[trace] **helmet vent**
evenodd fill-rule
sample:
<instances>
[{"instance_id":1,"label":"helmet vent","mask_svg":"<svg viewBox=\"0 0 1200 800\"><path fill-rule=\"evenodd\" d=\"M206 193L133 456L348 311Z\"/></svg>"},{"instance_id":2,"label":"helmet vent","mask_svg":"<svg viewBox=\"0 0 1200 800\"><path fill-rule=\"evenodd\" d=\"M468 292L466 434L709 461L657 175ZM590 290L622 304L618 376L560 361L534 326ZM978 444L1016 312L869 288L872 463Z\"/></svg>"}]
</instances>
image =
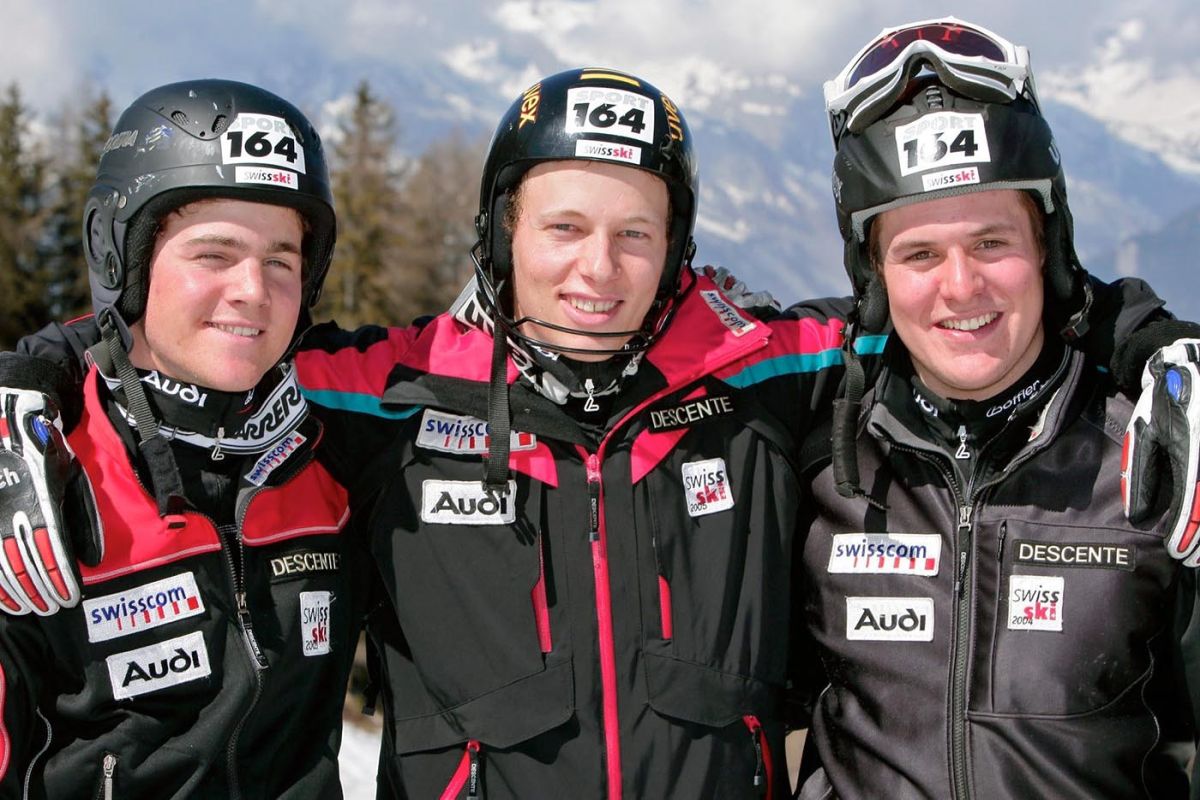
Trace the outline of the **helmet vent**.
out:
<instances>
[{"instance_id":1,"label":"helmet vent","mask_svg":"<svg viewBox=\"0 0 1200 800\"><path fill-rule=\"evenodd\" d=\"M940 86L933 85L926 88L924 93L927 107L930 109L944 109L944 100Z\"/></svg>"},{"instance_id":2,"label":"helmet vent","mask_svg":"<svg viewBox=\"0 0 1200 800\"><path fill-rule=\"evenodd\" d=\"M229 123L228 115L220 114L215 117L211 127L212 134L218 136L225 130Z\"/></svg>"},{"instance_id":3,"label":"helmet vent","mask_svg":"<svg viewBox=\"0 0 1200 800\"><path fill-rule=\"evenodd\" d=\"M171 118L175 123L181 127L186 127L190 121L186 113L180 110L176 110L171 113Z\"/></svg>"}]
</instances>

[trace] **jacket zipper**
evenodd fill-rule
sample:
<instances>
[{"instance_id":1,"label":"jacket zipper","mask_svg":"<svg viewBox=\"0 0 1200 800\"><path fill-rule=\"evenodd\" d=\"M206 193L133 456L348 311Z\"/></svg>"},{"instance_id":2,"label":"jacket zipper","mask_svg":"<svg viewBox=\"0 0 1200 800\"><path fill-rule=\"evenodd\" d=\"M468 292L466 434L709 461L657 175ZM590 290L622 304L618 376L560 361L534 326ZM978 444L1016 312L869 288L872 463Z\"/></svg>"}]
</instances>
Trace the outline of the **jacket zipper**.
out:
<instances>
[{"instance_id":1,"label":"jacket zipper","mask_svg":"<svg viewBox=\"0 0 1200 800\"><path fill-rule=\"evenodd\" d=\"M714 371L767 345L765 339L750 346L738 348L719 363L708 364L701 373L683 377L638 403L605 432L595 453L590 453L582 446L577 446L586 467L589 519L588 540L591 545L600 655L607 794L608 800L622 800L621 771L613 617L602 506L603 491L600 461L607 442L614 433L645 408L684 385Z\"/></svg>"},{"instance_id":2,"label":"jacket zipper","mask_svg":"<svg viewBox=\"0 0 1200 800\"><path fill-rule=\"evenodd\" d=\"M942 474L953 494L958 516L954 533L955 554L953 594L954 610L951 641L951 662L950 687L947 709L950 731L948 745L952 798L969 798L969 788L966 778L966 755L965 734L967 661L971 603L970 580L970 554L972 547L973 506L964 499L962 490L952 471L933 453L891 440L894 450L908 453L931 464Z\"/></svg>"},{"instance_id":3,"label":"jacket zipper","mask_svg":"<svg viewBox=\"0 0 1200 800\"><path fill-rule=\"evenodd\" d=\"M544 558L544 545L542 533L539 529L537 536L538 557L539 561L538 579L531 593L537 633L541 652L546 654L551 652L553 643L552 639L546 590Z\"/></svg>"},{"instance_id":4,"label":"jacket zipper","mask_svg":"<svg viewBox=\"0 0 1200 800\"><path fill-rule=\"evenodd\" d=\"M231 733L227 747L227 768L231 798L240 798L240 784L237 765L237 746L241 731L261 696L264 681L262 674L268 667L268 663L255 637L245 589L245 550L242 534L245 515L252 499L260 492L260 488L249 491L239 500L235 515L235 524L231 531L228 525L220 527L228 537L233 537L238 548L239 564L234 564L232 554L222 547L222 553L226 563L235 600L238 625L253 669L254 683L253 696Z\"/></svg>"},{"instance_id":5,"label":"jacket zipper","mask_svg":"<svg viewBox=\"0 0 1200 800\"><path fill-rule=\"evenodd\" d=\"M619 735L616 670L611 593L608 569L606 541L601 511L602 491L602 478L599 453L588 453L581 446L585 462L589 503L589 525L588 540L591 546L599 640L602 689L602 713L605 743L607 794L609 800L619 800L622 794L621 777L621 759Z\"/></svg>"},{"instance_id":6,"label":"jacket zipper","mask_svg":"<svg viewBox=\"0 0 1200 800\"><path fill-rule=\"evenodd\" d=\"M455 800L465 787L467 798L476 798L482 796L482 788L480 766L481 743L477 740L471 739L467 741L465 749L453 776L441 794L438 800Z\"/></svg>"},{"instance_id":7,"label":"jacket zipper","mask_svg":"<svg viewBox=\"0 0 1200 800\"><path fill-rule=\"evenodd\" d=\"M113 800L114 778L118 760L117 754L109 752L105 752L102 761L102 776L100 785L97 795L97 800Z\"/></svg>"},{"instance_id":8,"label":"jacket zipper","mask_svg":"<svg viewBox=\"0 0 1200 800\"><path fill-rule=\"evenodd\" d=\"M755 715L746 715L742 718L750 733L755 754L756 760L752 784L757 795L761 797L773 797L773 766L769 746L764 729Z\"/></svg>"}]
</instances>

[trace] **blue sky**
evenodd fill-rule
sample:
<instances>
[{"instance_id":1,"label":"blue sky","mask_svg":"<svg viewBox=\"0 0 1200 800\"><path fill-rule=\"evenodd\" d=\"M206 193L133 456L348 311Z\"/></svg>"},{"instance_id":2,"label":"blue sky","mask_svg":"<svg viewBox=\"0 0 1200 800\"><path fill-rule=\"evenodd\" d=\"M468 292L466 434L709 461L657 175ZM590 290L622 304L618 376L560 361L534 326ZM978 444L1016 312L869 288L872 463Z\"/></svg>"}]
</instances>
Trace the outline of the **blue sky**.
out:
<instances>
[{"instance_id":1,"label":"blue sky","mask_svg":"<svg viewBox=\"0 0 1200 800\"><path fill-rule=\"evenodd\" d=\"M366 79L396 68L486 70L497 59L522 66L530 77L577 63L609 63L648 76L666 91L683 96L689 80L737 80L744 74L778 74L815 90L869 37L886 25L953 11L961 18L984 24L1030 46L1040 73L1098 73L1114 61L1136 64L1149 89L1176 81L1200 86L1200 6L1192 0L1074 0L990 2L971 0L946 5L920 2L796 2L792 0L660 0L652 4L641 0L501 0L497 2L354 0L327 3L316 0L216 0L204 3L44 0L6 4L0 35L0 82L17 81L36 108L49 110L70 99L87 80L107 87L120 105L151 86L186 77L219 75L272 84L309 69L318 77L328 68L351 66ZM350 87L330 86L335 94Z\"/></svg>"}]
</instances>

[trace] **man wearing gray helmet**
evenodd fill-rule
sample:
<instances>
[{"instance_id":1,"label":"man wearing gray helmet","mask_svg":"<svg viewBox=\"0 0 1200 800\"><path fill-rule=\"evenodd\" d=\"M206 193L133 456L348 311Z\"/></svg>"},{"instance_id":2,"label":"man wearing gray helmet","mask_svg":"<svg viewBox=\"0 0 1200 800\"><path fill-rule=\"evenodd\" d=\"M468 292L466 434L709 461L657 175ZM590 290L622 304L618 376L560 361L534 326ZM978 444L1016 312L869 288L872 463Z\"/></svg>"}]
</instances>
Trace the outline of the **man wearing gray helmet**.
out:
<instances>
[{"instance_id":1,"label":"man wearing gray helmet","mask_svg":"<svg viewBox=\"0 0 1200 800\"><path fill-rule=\"evenodd\" d=\"M349 502L287 360L328 269L335 232L329 180L320 138L306 118L290 104L263 89L231 81L199 80L159 87L140 97L122 114L106 147L84 213L89 273L102 340L89 351L93 362L84 382L82 419L65 441L35 393L8 390L2 426L6 456L51 452L63 486L68 441L96 492L91 520L67 517L81 550L78 578L67 553L51 554L46 518L23 517L38 557L20 553L20 531L4 536L9 558L0 601L8 612L0 618L0 795L7 797L219 797L326 798L340 796L337 762L343 696L362 617L347 524ZM4 491L28 490L33 478L24 461L3 462ZM72 608L52 607L38 587Z\"/></svg>"},{"instance_id":2,"label":"man wearing gray helmet","mask_svg":"<svg viewBox=\"0 0 1200 800\"><path fill-rule=\"evenodd\" d=\"M1067 346L1090 302L1074 247L1064 178L1053 136L1040 110L1025 50L984 29L951 19L903 25L872 41L825 90L836 146L834 193L862 330L896 329L884 356L885 371L861 403L846 403L840 438L811 466L813 522L801 555L803 584L798 623L806 623L823 665L801 797L1186 797L1188 782L1183 760L1167 758L1178 741L1188 751L1196 729L1185 686L1196 686L1195 577L1167 552L1162 514L1135 526L1121 514L1122 438L1134 404L1111 389L1093 361Z\"/></svg>"}]
</instances>

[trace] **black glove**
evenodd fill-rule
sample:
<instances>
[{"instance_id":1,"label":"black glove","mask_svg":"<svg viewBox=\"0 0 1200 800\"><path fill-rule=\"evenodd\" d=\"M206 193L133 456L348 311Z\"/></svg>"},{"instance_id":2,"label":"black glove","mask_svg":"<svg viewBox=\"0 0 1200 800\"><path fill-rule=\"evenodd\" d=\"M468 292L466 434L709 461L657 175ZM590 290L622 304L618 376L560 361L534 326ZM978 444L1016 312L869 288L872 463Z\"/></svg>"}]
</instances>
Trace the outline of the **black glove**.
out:
<instances>
[{"instance_id":1,"label":"black glove","mask_svg":"<svg viewBox=\"0 0 1200 800\"><path fill-rule=\"evenodd\" d=\"M33 390L0 388L0 610L17 615L32 612L45 616L76 605L80 598L79 580L76 574L75 557L92 566L103 558L103 534L92 488L65 438L57 408L47 396Z\"/></svg>"},{"instance_id":2,"label":"black glove","mask_svg":"<svg viewBox=\"0 0 1200 800\"><path fill-rule=\"evenodd\" d=\"M1200 509L1196 508L1197 472L1200 450L1200 339L1181 339L1155 352L1146 364L1142 379L1143 390L1126 431L1122 459L1122 491L1126 516L1133 522L1143 521L1159 508L1160 470L1164 463L1169 467L1170 493L1166 523L1168 532L1167 547L1169 553L1189 566L1200 565Z\"/></svg>"}]
</instances>

